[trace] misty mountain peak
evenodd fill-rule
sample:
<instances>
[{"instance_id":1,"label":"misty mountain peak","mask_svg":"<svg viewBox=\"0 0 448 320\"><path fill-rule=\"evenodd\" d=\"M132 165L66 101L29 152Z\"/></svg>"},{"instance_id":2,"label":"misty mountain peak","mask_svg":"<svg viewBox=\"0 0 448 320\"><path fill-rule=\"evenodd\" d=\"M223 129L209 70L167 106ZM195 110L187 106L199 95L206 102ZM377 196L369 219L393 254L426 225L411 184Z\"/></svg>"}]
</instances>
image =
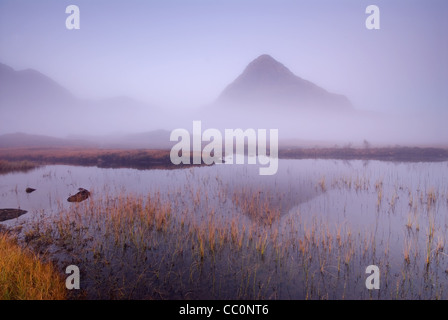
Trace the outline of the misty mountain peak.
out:
<instances>
[{"instance_id":1,"label":"misty mountain peak","mask_svg":"<svg viewBox=\"0 0 448 320\"><path fill-rule=\"evenodd\" d=\"M226 87L216 102L220 105L235 106L239 108L254 108L265 107L278 109L284 107L296 109L310 109L343 110L347 110L352 108L351 104L346 97L331 93L311 82L301 78L293 73L285 66L266 53L258 57L247 65L242 74Z\"/></svg>"},{"instance_id":2,"label":"misty mountain peak","mask_svg":"<svg viewBox=\"0 0 448 320\"><path fill-rule=\"evenodd\" d=\"M0 63L0 76L4 75L2 74L10 73L14 72L14 69L13 68L2 63Z\"/></svg>"},{"instance_id":3,"label":"misty mountain peak","mask_svg":"<svg viewBox=\"0 0 448 320\"><path fill-rule=\"evenodd\" d=\"M266 68L275 67L273 68L280 67L284 67L283 65L268 54L262 54L251 62L250 64L249 62L248 68L251 67L257 67Z\"/></svg>"},{"instance_id":4,"label":"misty mountain peak","mask_svg":"<svg viewBox=\"0 0 448 320\"><path fill-rule=\"evenodd\" d=\"M260 83L267 82L272 84L286 81L290 81L294 78L294 74L286 67L268 54L263 54L248 64L243 73L240 77L249 81L256 81Z\"/></svg>"},{"instance_id":5,"label":"misty mountain peak","mask_svg":"<svg viewBox=\"0 0 448 320\"><path fill-rule=\"evenodd\" d=\"M36 70L32 69L28 69L17 71L6 65L0 63L0 79L1 83L0 90L0 100L6 105L21 109L21 107L28 107L32 106L36 108L44 108L48 106L53 102L57 101L58 107L62 103L66 103L70 102L74 99L70 92L52 79Z\"/></svg>"}]
</instances>

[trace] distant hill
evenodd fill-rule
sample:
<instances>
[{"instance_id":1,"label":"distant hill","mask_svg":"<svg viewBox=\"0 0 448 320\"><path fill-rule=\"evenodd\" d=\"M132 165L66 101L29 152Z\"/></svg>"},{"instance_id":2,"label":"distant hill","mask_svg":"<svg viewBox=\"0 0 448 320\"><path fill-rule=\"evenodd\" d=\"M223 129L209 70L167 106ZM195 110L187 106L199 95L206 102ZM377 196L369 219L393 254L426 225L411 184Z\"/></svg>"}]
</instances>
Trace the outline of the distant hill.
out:
<instances>
[{"instance_id":1,"label":"distant hill","mask_svg":"<svg viewBox=\"0 0 448 320\"><path fill-rule=\"evenodd\" d=\"M75 102L75 97L66 89L50 78L35 70L31 69L16 71L12 68L6 65L0 63L0 109L7 108L9 104L25 109L33 105L39 104L42 107L49 107L51 104L60 103L61 108L64 104Z\"/></svg>"},{"instance_id":2,"label":"distant hill","mask_svg":"<svg viewBox=\"0 0 448 320\"><path fill-rule=\"evenodd\" d=\"M163 111L146 103L137 101L127 97L113 97L108 99L96 100L79 99L68 90L44 74L32 69L17 71L6 65L0 63L0 133L21 132L30 132L48 135L87 134L103 134L118 131L124 131L132 128L136 131L154 130L159 127L161 119L165 117Z\"/></svg>"},{"instance_id":3,"label":"distant hill","mask_svg":"<svg viewBox=\"0 0 448 320\"><path fill-rule=\"evenodd\" d=\"M138 148L161 149L170 149L177 142L170 142L170 136L171 132L164 130L155 130L155 131L133 134L125 135L122 139L117 142L121 143L124 147Z\"/></svg>"},{"instance_id":4,"label":"distant hill","mask_svg":"<svg viewBox=\"0 0 448 320\"><path fill-rule=\"evenodd\" d=\"M345 96L337 94L331 93L311 82L303 79L295 75L285 66L268 55L264 54L252 61L245 69L241 75L234 80L231 84L227 86L217 100L217 104L221 106L247 108L264 108L275 107L276 110L310 110L317 109L329 111L348 111L353 108L351 103Z\"/></svg>"},{"instance_id":5,"label":"distant hill","mask_svg":"<svg viewBox=\"0 0 448 320\"><path fill-rule=\"evenodd\" d=\"M102 148L127 149L170 149L177 142L170 142L170 131L162 130L155 130L146 132L129 134L115 134L100 136L70 136L71 140L86 141L96 144Z\"/></svg>"},{"instance_id":6,"label":"distant hill","mask_svg":"<svg viewBox=\"0 0 448 320\"><path fill-rule=\"evenodd\" d=\"M82 140L72 139L57 138L48 136L40 135L34 135L22 133L16 133L12 134L8 134L0 135L0 148L47 148L70 147L93 147L96 145L94 143Z\"/></svg>"},{"instance_id":7,"label":"distant hill","mask_svg":"<svg viewBox=\"0 0 448 320\"><path fill-rule=\"evenodd\" d=\"M66 138L59 138L42 135L36 135L21 133L17 133L0 135L0 148L64 148L71 147L94 148L132 149L169 149L176 143L170 141L170 132L163 130L154 131L132 134L121 134L102 136L79 136L73 135Z\"/></svg>"}]
</instances>

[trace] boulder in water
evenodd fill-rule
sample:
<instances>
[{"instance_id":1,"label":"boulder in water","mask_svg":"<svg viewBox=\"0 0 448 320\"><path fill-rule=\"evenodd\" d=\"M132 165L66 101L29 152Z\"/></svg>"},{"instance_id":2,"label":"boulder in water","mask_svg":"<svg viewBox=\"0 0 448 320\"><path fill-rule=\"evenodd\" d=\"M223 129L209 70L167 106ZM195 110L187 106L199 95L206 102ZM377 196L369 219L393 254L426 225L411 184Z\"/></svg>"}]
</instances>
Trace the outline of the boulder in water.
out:
<instances>
[{"instance_id":1,"label":"boulder in water","mask_svg":"<svg viewBox=\"0 0 448 320\"><path fill-rule=\"evenodd\" d=\"M28 187L27 187L25 191L27 192L25 193L31 193L35 191L36 191L36 189Z\"/></svg>"},{"instance_id":2,"label":"boulder in water","mask_svg":"<svg viewBox=\"0 0 448 320\"><path fill-rule=\"evenodd\" d=\"M27 211L19 209L13 209L9 208L7 209L0 209L0 222L17 218L22 215L27 213Z\"/></svg>"},{"instance_id":3,"label":"boulder in water","mask_svg":"<svg viewBox=\"0 0 448 320\"><path fill-rule=\"evenodd\" d=\"M78 188L79 192L74 195L70 196L67 200L69 202L81 202L85 200L90 197L90 192L87 190L83 188Z\"/></svg>"}]
</instances>

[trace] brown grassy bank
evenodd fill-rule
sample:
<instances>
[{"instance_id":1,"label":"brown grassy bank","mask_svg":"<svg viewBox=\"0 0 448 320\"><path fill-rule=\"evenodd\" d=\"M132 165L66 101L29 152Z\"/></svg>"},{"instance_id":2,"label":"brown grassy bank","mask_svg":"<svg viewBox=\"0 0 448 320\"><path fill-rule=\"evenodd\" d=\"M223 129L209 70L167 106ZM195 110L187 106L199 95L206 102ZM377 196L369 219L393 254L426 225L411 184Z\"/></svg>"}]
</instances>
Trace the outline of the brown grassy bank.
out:
<instances>
[{"instance_id":1,"label":"brown grassy bank","mask_svg":"<svg viewBox=\"0 0 448 320\"><path fill-rule=\"evenodd\" d=\"M109 149L68 148L5 148L0 150L0 159L8 161L10 163L18 163L26 161L44 165L51 164L81 165L84 166L95 166L109 168L127 167L140 169L153 168L173 168L177 167L170 162L169 151L163 150L131 150Z\"/></svg>"},{"instance_id":2,"label":"brown grassy bank","mask_svg":"<svg viewBox=\"0 0 448 320\"><path fill-rule=\"evenodd\" d=\"M0 159L0 174L19 171L24 172L31 170L39 166L39 165L33 162L26 160L13 161L3 160Z\"/></svg>"},{"instance_id":3,"label":"brown grassy bank","mask_svg":"<svg viewBox=\"0 0 448 320\"><path fill-rule=\"evenodd\" d=\"M448 149L428 147L393 147L371 148L302 148L295 147L291 148L281 148L279 151L279 157L289 159L308 159L312 158L321 159L335 159L358 160L372 160L417 162L424 161L443 161L448 160Z\"/></svg>"},{"instance_id":4,"label":"brown grassy bank","mask_svg":"<svg viewBox=\"0 0 448 320\"><path fill-rule=\"evenodd\" d=\"M151 150L147 149L135 150L83 148L0 148L0 174L15 171L28 171L41 165L56 164L94 166L105 168L118 168L123 167L141 169L172 169L185 167L189 165L172 165L170 158L170 150ZM432 161L448 161L448 149L439 148L405 147L363 148L307 148L293 147L291 148L280 148L279 153L279 158L288 159L331 159L399 161L409 162Z\"/></svg>"}]
</instances>

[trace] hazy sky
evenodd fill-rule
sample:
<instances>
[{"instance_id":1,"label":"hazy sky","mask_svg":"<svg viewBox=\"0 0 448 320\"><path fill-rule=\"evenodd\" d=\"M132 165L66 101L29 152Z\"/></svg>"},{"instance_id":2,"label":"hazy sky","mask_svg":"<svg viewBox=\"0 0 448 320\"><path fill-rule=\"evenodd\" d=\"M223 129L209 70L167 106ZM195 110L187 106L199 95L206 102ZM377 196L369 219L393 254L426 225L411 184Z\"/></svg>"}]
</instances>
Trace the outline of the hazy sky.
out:
<instances>
[{"instance_id":1,"label":"hazy sky","mask_svg":"<svg viewBox=\"0 0 448 320\"><path fill-rule=\"evenodd\" d=\"M98 98L125 95L151 102L188 107L212 102L226 86L239 75L248 63L261 54L268 53L284 64L298 76L314 82L330 91L347 95L357 107L400 113L404 111L439 112L448 108L448 0L415 1L411 0L330 0L326 1L202 0L115 1L95 0L38 0L0 0L0 61L17 69L34 68L51 77L81 97ZM81 30L67 30L65 7L71 4L79 5L81 15ZM365 26L366 6L374 4L380 8L381 30L367 30Z\"/></svg>"}]
</instances>

